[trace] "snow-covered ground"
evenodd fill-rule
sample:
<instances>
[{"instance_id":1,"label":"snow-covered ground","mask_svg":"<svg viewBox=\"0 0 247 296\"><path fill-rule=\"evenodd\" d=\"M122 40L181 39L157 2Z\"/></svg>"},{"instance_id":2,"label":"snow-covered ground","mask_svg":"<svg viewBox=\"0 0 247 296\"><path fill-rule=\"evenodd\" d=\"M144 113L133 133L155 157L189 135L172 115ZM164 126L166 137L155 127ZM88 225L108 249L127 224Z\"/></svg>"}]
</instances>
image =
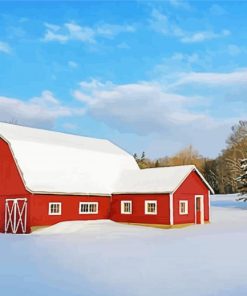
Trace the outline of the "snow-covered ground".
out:
<instances>
[{"instance_id":1,"label":"snow-covered ground","mask_svg":"<svg viewBox=\"0 0 247 296\"><path fill-rule=\"evenodd\" d=\"M62 223L27 236L0 235L0 295L7 296L95 296L99 295L110 296L195 296L215 295L226 296L247 296L247 258L246 254L247 240L247 203L236 202L234 195L212 197L211 209L213 222L209 225L201 225L180 229L166 230L119 224L109 221L73 222Z\"/></svg>"}]
</instances>

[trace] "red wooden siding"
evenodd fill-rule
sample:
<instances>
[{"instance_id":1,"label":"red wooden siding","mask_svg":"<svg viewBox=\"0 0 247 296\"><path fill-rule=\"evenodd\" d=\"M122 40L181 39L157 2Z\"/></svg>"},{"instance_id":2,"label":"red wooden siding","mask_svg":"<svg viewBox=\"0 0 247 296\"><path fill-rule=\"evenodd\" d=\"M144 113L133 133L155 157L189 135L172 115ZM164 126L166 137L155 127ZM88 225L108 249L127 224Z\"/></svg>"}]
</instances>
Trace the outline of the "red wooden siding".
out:
<instances>
[{"instance_id":1,"label":"red wooden siding","mask_svg":"<svg viewBox=\"0 0 247 296\"><path fill-rule=\"evenodd\" d=\"M44 226L51 225L56 223L65 221L82 220L90 220L105 219L109 219L111 197L91 196L79 196L45 195L40 195L34 194L30 200L30 209L31 213L30 218L30 222L31 226ZM79 202L98 202L98 214L79 214ZM62 206L62 211L61 215L49 215L49 202L61 202Z\"/></svg>"},{"instance_id":2,"label":"red wooden siding","mask_svg":"<svg viewBox=\"0 0 247 296\"><path fill-rule=\"evenodd\" d=\"M173 196L174 218L174 224L195 223L195 195L204 195L204 220L209 222L209 203L208 188L201 179L196 172L193 171L180 186L174 194ZM188 200L188 215L179 215L179 200Z\"/></svg>"},{"instance_id":3,"label":"red wooden siding","mask_svg":"<svg viewBox=\"0 0 247 296\"><path fill-rule=\"evenodd\" d=\"M19 172L16 165L8 144L0 138L0 232L4 232L5 214L5 200L13 198L29 198L30 193L26 190ZM28 205L27 226L27 231L30 231L29 211L29 207Z\"/></svg>"},{"instance_id":4,"label":"red wooden siding","mask_svg":"<svg viewBox=\"0 0 247 296\"><path fill-rule=\"evenodd\" d=\"M12 154L8 145L4 140L0 139L0 197L3 196L10 196L22 194L28 194L28 193L25 188L21 178L13 157Z\"/></svg>"},{"instance_id":5,"label":"red wooden siding","mask_svg":"<svg viewBox=\"0 0 247 296\"><path fill-rule=\"evenodd\" d=\"M168 225L170 224L169 205L169 194L115 194L112 196L111 213L110 217L113 221L120 222L138 223L155 224L161 224ZM157 200L157 215L153 215L145 214L145 200ZM128 200L132 201L132 214L121 214L121 200Z\"/></svg>"}]
</instances>

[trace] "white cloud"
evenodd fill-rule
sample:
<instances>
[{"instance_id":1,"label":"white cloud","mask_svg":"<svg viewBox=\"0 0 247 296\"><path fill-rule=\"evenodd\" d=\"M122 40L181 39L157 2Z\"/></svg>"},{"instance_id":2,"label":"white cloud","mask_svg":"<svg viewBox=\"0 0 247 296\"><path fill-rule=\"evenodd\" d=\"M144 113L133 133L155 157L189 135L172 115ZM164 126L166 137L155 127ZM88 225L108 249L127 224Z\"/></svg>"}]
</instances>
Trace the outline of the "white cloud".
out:
<instances>
[{"instance_id":1,"label":"white cloud","mask_svg":"<svg viewBox=\"0 0 247 296\"><path fill-rule=\"evenodd\" d=\"M94 43L95 41L95 32L92 28L85 26L80 26L74 23L67 23L64 25L66 29L67 27L68 33L68 39L81 41L83 42Z\"/></svg>"},{"instance_id":2,"label":"white cloud","mask_svg":"<svg viewBox=\"0 0 247 296\"><path fill-rule=\"evenodd\" d=\"M197 84L212 85L223 86L236 85L234 86L241 85L246 85L247 81L247 69L239 69L241 70L236 70L232 72L224 73L214 73L216 72L206 73L194 72L186 73L182 73L179 75L180 77L176 83L173 85L177 86L181 85L199 83Z\"/></svg>"},{"instance_id":3,"label":"white cloud","mask_svg":"<svg viewBox=\"0 0 247 296\"><path fill-rule=\"evenodd\" d=\"M10 53L11 49L8 43L0 41L0 52L2 52L8 54Z\"/></svg>"},{"instance_id":4,"label":"white cloud","mask_svg":"<svg viewBox=\"0 0 247 296\"><path fill-rule=\"evenodd\" d=\"M103 24L91 27L87 26L81 26L75 23L71 22L70 23L66 23L60 26L53 24L45 23L46 31L43 40L44 42L56 41L61 43L65 43L69 41L78 41L91 44L96 43L96 38L100 37L107 38L112 38L117 35L121 33L127 32L131 33L135 31L135 27L131 25L125 25Z\"/></svg>"},{"instance_id":5,"label":"white cloud","mask_svg":"<svg viewBox=\"0 0 247 296\"><path fill-rule=\"evenodd\" d=\"M115 36L121 33L128 32L132 33L136 31L136 28L132 25L115 25L107 24L103 24L101 25L96 27L96 30L97 34L105 37L109 37L110 38Z\"/></svg>"},{"instance_id":6,"label":"white cloud","mask_svg":"<svg viewBox=\"0 0 247 296\"><path fill-rule=\"evenodd\" d=\"M33 98L27 101L22 100L14 98L0 96L0 121L11 122L16 122L20 124L31 126L48 128L52 128L58 118L69 117L75 115L79 115L84 113L83 109L76 109L70 108L61 104L59 100L55 98L52 92L46 90L41 93L41 96Z\"/></svg>"},{"instance_id":7,"label":"white cloud","mask_svg":"<svg viewBox=\"0 0 247 296\"><path fill-rule=\"evenodd\" d=\"M203 31L190 34L185 32L183 37L181 37L181 42L188 43L192 43L201 42L214 39L225 37L230 35L230 31L226 30L222 30L224 31L217 33L210 31Z\"/></svg>"},{"instance_id":8,"label":"white cloud","mask_svg":"<svg viewBox=\"0 0 247 296\"><path fill-rule=\"evenodd\" d=\"M78 66L78 64L77 63L73 61L69 61L68 64L69 67L72 68L77 68Z\"/></svg>"},{"instance_id":9,"label":"white cloud","mask_svg":"<svg viewBox=\"0 0 247 296\"><path fill-rule=\"evenodd\" d=\"M222 97L213 97L205 92L209 83L215 79L218 81L218 86L224 88L229 81L237 81L242 78L238 74L233 73L226 76L216 73L189 73L174 77L173 88L171 83L145 82L141 82L129 84L115 84L111 82L103 82L96 80L86 81L82 81L79 88L74 91L73 95L77 100L81 102L86 113L96 119L103 122L111 128L121 133L136 135L136 137L146 138L148 142L142 147L149 153L153 155L159 153L159 155L170 154L187 145L192 144L202 153L206 155L214 155L221 150L232 125L238 121L244 113L237 110L232 110L231 115L224 116L219 112L220 116L215 115L219 111L223 110L222 106L214 100L222 99ZM177 80L185 79L188 75L188 79L182 83L197 83L193 81L198 81L205 84L202 93L193 92L193 96L188 94L179 92L179 85L175 86ZM214 110L215 106L218 106L218 110Z\"/></svg>"},{"instance_id":10,"label":"white cloud","mask_svg":"<svg viewBox=\"0 0 247 296\"><path fill-rule=\"evenodd\" d=\"M59 31L61 28L60 26L48 23L43 24L47 27L46 28L55 32Z\"/></svg>"},{"instance_id":11,"label":"white cloud","mask_svg":"<svg viewBox=\"0 0 247 296\"><path fill-rule=\"evenodd\" d=\"M130 47L126 42L122 42L118 44L117 47L117 48L122 49L130 49Z\"/></svg>"},{"instance_id":12,"label":"white cloud","mask_svg":"<svg viewBox=\"0 0 247 296\"><path fill-rule=\"evenodd\" d=\"M152 12L150 20L149 19L150 26L154 31L159 32L165 35L171 34L174 29L171 26L168 20L168 17L156 9L153 9Z\"/></svg>"},{"instance_id":13,"label":"white cloud","mask_svg":"<svg viewBox=\"0 0 247 296\"><path fill-rule=\"evenodd\" d=\"M109 82L105 84L95 80L89 82L82 82L79 89L74 92L74 97L83 103L88 112L97 118L102 120L111 125L116 126L126 131L130 131L142 134L173 129L182 125L189 125L201 122L207 122L210 120L203 114L198 112L194 112L190 110L193 102L193 105L198 98L192 98L173 93L167 93L159 84L146 82L131 84L116 85Z\"/></svg>"},{"instance_id":14,"label":"white cloud","mask_svg":"<svg viewBox=\"0 0 247 296\"><path fill-rule=\"evenodd\" d=\"M227 53L228 51L229 55L234 56L236 56L242 53L246 54L247 53L247 49L237 45L233 44L229 44L227 47Z\"/></svg>"},{"instance_id":15,"label":"white cloud","mask_svg":"<svg viewBox=\"0 0 247 296\"><path fill-rule=\"evenodd\" d=\"M205 30L193 32L189 32L184 30L179 26L175 23L169 20L167 16L162 13L158 10L157 9L153 9L150 20L149 19L150 26L153 30L160 33L164 35L171 36L178 38L182 43L197 43L206 41L219 38L222 38L230 35L231 33L230 31L225 29L220 32L216 32L208 30Z\"/></svg>"},{"instance_id":16,"label":"white cloud","mask_svg":"<svg viewBox=\"0 0 247 296\"><path fill-rule=\"evenodd\" d=\"M47 42L52 41L57 41L63 43L67 42L69 40L68 36L61 34L59 34L52 30L48 29L46 32L46 33L44 37L43 41Z\"/></svg>"},{"instance_id":17,"label":"white cloud","mask_svg":"<svg viewBox=\"0 0 247 296\"><path fill-rule=\"evenodd\" d=\"M163 59L160 63L156 65L150 73L150 75L169 89L175 84L175 87L179 79L180 79L185 75L194 72L204 72L212 67L212 62L213 56L208 52L192 52L190 53L177 52Z\"/></svg>"},{"instance_id":18,"label":"white cloud","mask_svg":"<svg viewBox=\"0 0 247 296\"><path fill-rule=\"evenodd\" d=\"M191 8L191 6L187 1L183 0L169 0L170 4L174 7L177 8L182 8L188 10L192 9Z\"/></svg>"}]
</instances>

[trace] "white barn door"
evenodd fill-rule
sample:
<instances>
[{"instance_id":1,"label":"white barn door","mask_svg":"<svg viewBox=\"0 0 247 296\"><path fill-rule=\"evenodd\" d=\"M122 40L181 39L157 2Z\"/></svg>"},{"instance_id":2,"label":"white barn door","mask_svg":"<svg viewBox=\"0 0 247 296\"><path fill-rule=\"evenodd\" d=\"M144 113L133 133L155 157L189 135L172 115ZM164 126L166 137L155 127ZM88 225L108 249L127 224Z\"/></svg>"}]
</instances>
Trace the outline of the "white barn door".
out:
<instances>
[{"instance_id":1,"label":"white barn door","mask_svg":"<svg viewBox=\"0 0 247 296\"><path fill-rule=\"evenodd\" d=\"M17 198L15 199L6 199L5 204L5 233L15 233L13 234L20 233L26 233L27 227L27 199L25 198Z\"/></svg>"}]
</instances>

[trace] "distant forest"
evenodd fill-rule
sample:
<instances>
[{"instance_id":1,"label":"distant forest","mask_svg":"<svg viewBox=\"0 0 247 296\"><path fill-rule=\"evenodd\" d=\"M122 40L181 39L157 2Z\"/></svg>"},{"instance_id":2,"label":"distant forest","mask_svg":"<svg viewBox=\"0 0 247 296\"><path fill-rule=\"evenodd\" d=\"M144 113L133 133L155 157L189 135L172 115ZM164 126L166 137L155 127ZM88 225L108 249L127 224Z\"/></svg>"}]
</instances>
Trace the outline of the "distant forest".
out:
<instances>
[{"instance_id":1,"label":"distant forest","mask_svg":"<svg viewBox=\"0 0 247 296\"><path fill-rule=\"evenodd\" d=\"M163 157L155 160L149 159L144 151L141 155L133 154L140 168L144 169L149 168L169 166L194 164L198 168L215 191L215 193L235 193L239 192L245 194L247 193L247 121L239 121L239 123L233 126L230 134L226 141L226 147L221 152L217 158L213 159L204 157L196 150L191 146L187 147L170 157Z\"/></svg>"}]
</instances>

